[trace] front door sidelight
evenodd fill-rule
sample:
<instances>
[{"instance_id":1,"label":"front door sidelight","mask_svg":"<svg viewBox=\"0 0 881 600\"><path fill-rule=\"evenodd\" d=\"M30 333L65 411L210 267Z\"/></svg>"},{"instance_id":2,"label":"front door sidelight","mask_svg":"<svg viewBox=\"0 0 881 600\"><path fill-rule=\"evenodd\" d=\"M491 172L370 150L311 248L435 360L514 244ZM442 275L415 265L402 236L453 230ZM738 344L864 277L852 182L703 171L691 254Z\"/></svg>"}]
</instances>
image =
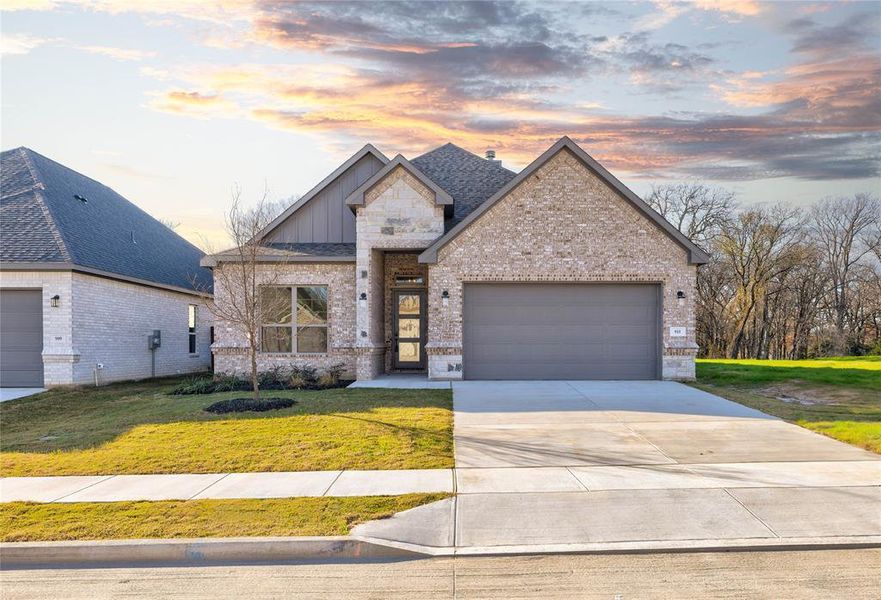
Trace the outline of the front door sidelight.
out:
<instances>
[{"instance_id":1,"label":"front door sidelight","mask_svg":"<svg viewBox=\"0 0 881 600\"><path fill-rule=\"evenodd\" d=\"M394 330L393 337L394 367L398 369L425 369L426 361L424 348L425 342L425 317L426 313L425 298L425 291L408 291L396 290L394 294L393 309L394 313L393 326Z\"/></svg>"}]
</instances>

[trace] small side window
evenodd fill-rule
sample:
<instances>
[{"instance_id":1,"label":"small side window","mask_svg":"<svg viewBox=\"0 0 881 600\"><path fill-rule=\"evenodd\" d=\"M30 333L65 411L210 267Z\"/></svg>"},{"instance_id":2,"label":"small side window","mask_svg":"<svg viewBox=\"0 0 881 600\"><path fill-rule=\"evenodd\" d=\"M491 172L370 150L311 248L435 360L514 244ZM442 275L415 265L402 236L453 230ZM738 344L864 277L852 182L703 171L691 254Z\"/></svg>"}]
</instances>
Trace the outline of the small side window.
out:
<instances>
[{"instance_id":1,"label":"small side window","mask_svg":"<svg viewBox=\"0 0 881 600\"><path fill-rule=\"evenodd\" d=\"M190 354L195 354L197 351L196 324L197 320L197 306L192 304L188 306L188 343L189 345L188 349Z\"/></svg>"}]
</instances>

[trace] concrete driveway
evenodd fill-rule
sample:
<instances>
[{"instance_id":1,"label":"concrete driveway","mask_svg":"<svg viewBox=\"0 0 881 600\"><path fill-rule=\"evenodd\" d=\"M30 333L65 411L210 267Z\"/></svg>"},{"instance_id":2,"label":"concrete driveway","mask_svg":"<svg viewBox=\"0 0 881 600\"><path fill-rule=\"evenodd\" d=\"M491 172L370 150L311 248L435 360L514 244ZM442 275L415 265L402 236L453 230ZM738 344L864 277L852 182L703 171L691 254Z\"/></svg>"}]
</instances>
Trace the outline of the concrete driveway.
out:
<instances>
[{"instance_id":1,"label":"concrete driveway","mask_svg":"<svg viewBox=\"0 0 881 600\"><path fill-rule=\"evenodd\" d=\"M628 382L559 381L523 382L479 381L453 383L457 498L402 513L389 520L359 526L358 534L433 547L453 547L461 553L607 549L770 546L868 541L881 544L881 456L836 441L743 406L679 383L650 381Z\"/></svg>"}]
</instances>

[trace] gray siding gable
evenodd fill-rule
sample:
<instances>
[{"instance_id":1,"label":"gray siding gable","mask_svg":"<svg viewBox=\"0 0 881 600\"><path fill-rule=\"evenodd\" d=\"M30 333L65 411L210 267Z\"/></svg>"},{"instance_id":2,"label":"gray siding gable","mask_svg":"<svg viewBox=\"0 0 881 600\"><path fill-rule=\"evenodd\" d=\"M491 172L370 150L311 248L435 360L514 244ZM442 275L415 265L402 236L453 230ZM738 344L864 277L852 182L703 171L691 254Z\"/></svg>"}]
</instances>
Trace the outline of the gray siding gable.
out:
<instances>
[{"instance_id":1,"label":"gray siding gable","mask_svg":"<svg viewBox=\"0 0 881 600\"><path fill-rule=\"evenodd\" d=\"M323 243L355 243L355 217L345 202L345 198L387 164L388 159L372 146L367 145L324 180L289 208L264 231L261 237L264 244Z\"/></svg>"}]
</instances>

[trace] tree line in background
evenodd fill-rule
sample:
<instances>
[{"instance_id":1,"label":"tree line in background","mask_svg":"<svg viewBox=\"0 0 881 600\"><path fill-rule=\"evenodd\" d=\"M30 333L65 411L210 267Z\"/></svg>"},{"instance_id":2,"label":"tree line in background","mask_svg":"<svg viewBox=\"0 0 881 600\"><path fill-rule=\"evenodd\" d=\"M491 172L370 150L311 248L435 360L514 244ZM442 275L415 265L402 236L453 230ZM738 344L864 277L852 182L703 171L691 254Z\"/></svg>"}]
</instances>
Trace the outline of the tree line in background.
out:
<instances>
[{"instance_id":1,"label":"tree line in background","mask_svg":"<svg viewBox=\"0 0 881 600\"><path fill-rule=\"evenodd\" d=\"M656 185L645 201L710 254L710 262L698 269L696 308L697 342L703 357L795 359L836 355L881 354L881 199L869 194L824 199L810 208L799 209L786 204L739 206L732 192L697 184Z\"/></svg>"}]
</instances>

